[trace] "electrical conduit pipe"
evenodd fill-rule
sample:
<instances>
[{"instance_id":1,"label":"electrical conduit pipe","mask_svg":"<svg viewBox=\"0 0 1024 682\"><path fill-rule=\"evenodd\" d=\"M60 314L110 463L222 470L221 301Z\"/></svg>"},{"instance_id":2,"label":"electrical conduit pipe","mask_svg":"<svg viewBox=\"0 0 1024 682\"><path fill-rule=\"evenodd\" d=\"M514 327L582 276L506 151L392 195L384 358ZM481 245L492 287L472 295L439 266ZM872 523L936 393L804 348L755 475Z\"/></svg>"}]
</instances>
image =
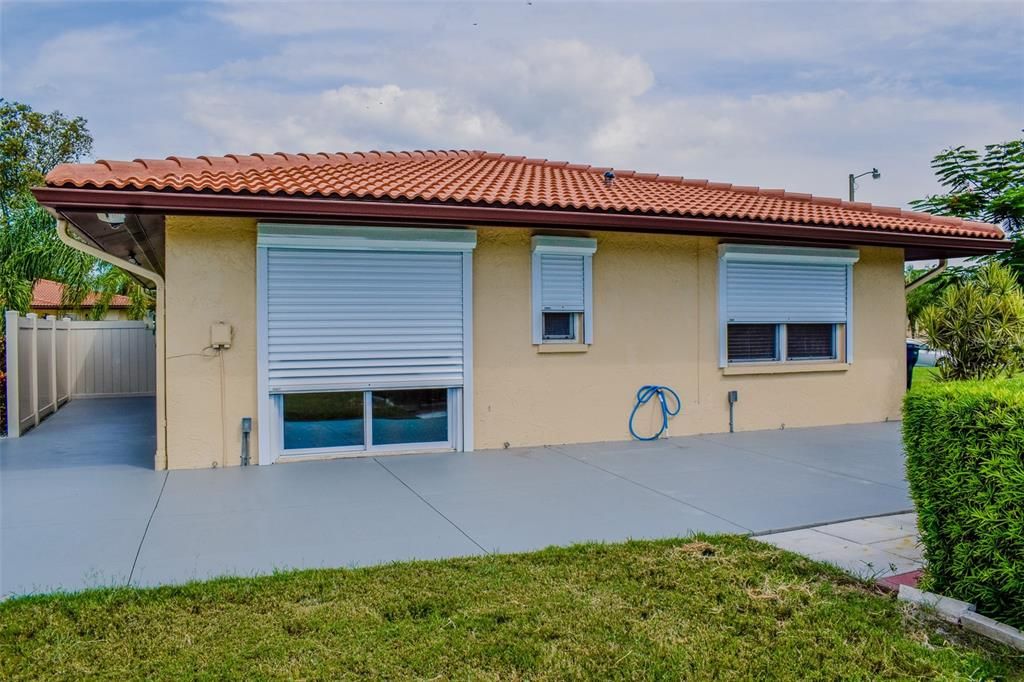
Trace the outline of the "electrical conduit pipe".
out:
<instances>
[{"instance_id":1,"label":"electrical conduit pipe","mask_svg":"<svg viewBox=\"0 0 1024 682\"><path fill-rule=\"evenodd\" d=\"M70 234L68 221L55 212L50 211L57 220L57 234L61 241L70 248L78 250L154 283L156 290L156 328L155 332L156 350L156 404L157 418L156 449L154 463L156 470L167 469L165 381L166 374L165 355L165 333L166 329L164 304L165 286L164 279L158 274L131 262L116 257L75 238Z\"/></svg>"}]
</instances>

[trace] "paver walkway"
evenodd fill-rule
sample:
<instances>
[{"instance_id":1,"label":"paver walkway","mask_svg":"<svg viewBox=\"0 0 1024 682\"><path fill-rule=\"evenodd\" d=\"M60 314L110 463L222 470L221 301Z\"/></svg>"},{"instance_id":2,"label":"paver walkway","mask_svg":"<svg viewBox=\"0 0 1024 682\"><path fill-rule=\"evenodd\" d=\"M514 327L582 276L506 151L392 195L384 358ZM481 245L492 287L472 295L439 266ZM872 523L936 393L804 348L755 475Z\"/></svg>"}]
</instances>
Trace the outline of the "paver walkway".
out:
<instances>
[{"instance_id":1,"label":"paver walkway","mask_svg":"<svg viewBox=\"0 0 1024 682\"><path fill-rule=\"evenodd\" d=\"M156 585L229 574L248 575L289 568L356 566L395 561L530 550L579 542L682 536L696 532L760 533L910 510L898 423L886 423L672 438L650 443L622 442L455 453L441 453L164 472L151 470L154 437L152 400L76 400L20 439L0 441L0 595L104 585Z\"/></svg>"},{"instance_id":2,"label":"paver walkway","mask_svg":"<svg viewBox=\"0 0 1024 682\"><path fill-rule=\"evenodd\" d=\"M862 519L758 536L757 539L816 560L830 563L850 573L866 579L880 579L916 571L924 567L914 512L894 515Z\"/></svg>"}]
</instances>

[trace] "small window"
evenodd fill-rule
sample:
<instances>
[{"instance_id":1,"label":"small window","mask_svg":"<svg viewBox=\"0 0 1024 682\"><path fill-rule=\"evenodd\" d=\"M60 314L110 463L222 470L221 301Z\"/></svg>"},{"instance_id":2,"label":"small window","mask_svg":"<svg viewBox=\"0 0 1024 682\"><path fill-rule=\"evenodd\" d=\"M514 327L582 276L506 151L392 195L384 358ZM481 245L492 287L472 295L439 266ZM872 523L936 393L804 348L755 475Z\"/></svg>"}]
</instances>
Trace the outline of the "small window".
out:
<instances>
[{"instance_id":1,"label":"small window","mask_svg":"<svg viewBox=\"0 0 1024 682\"><path fill-rule=\"evenodd\" d=\"M596 250L596 240L590 238L535 236L532 240L532 309L533 316L532 333L533 343L539 345L547 343L575 343L588 345L593 343L592 256Z\"/></svg>"},{"instance_id":2,"label":"small window","mask_svg":"<svg viewBox=\"0 0 1024 682\"><path fill-rule=\"evenodd\" d=\"M811 360L836 359L835 324L788 324L786 328L787 344L787 360Z\"/></svg>"},{"instance_id":3,"label":"small window","mask_svg":"<svg viewBox=\"0 0 1024 682\"><path fill-rule=\"evenodd\" d=\"M766 362L779 360L778 345L778 325L770 324L729 324L727 333L728 357L729 362Z\"/></svg>"},{"instance_id":4,"label":"small window","mask_svg":"<svg viewBox=\"0 0 1024 682\"><path fill-rule=\"evenodd\" d=\"M545 312L543 315L543 324L544 328L543 337L543 341L575 341L577 338L577 324L578 314L574 313L552 312Z\"/></svg>"}]
</instances>

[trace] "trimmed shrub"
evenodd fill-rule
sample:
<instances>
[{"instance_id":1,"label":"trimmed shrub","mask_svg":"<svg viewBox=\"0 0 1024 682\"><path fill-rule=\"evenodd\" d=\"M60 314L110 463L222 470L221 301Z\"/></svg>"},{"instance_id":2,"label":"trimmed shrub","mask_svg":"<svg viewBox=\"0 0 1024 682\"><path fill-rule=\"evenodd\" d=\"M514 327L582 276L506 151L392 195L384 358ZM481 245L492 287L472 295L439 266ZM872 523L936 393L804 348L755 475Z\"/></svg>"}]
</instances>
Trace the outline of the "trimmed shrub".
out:
<instances>
[{"instance_id":1,"label":"trimmed shrub","mask_svg":"<svg viewBox=\"0 0 1024 682\"><path fill-rule=\"evenodd\" d=\"M924 588L976 604L981 613L1019 627L1024 627L1024 379L977 382L926 383L907 394L904 403L903 437L907 459L907 475L917 512L926 563Z\"/></svg>"}]
</instances>

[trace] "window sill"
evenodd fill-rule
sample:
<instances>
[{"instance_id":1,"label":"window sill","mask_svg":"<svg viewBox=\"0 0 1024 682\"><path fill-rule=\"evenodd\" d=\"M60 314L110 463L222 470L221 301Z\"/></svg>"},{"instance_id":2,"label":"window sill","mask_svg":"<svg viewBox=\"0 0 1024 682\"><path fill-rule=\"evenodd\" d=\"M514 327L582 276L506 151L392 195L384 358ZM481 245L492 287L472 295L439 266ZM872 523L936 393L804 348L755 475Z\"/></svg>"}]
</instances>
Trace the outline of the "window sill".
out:
<instances>
[{"instance_id":1,"label":"window sill","mask_svg":"<svg viewBox=\"0 0 1024 682\"><path fill-rule=\"evenodd\" d=\"M849 363L832 361L828 362L755 363L730 365L721 369L723 374L727 376L738 375L782 374L821 372L846 372L850 367Z\"/></svg>"},{"instance_id":2,"label":"window sill","mask_svg":"<svg viewBox=\"0 0 1024 682\"><path fill-rule=\"evenodd\" d=\"M555 343L547 343L545 344L535 345L538 353L582 353L588 351L590 345L577 343L567 343L563 344Z\"/></svg>"}]
</instances>

